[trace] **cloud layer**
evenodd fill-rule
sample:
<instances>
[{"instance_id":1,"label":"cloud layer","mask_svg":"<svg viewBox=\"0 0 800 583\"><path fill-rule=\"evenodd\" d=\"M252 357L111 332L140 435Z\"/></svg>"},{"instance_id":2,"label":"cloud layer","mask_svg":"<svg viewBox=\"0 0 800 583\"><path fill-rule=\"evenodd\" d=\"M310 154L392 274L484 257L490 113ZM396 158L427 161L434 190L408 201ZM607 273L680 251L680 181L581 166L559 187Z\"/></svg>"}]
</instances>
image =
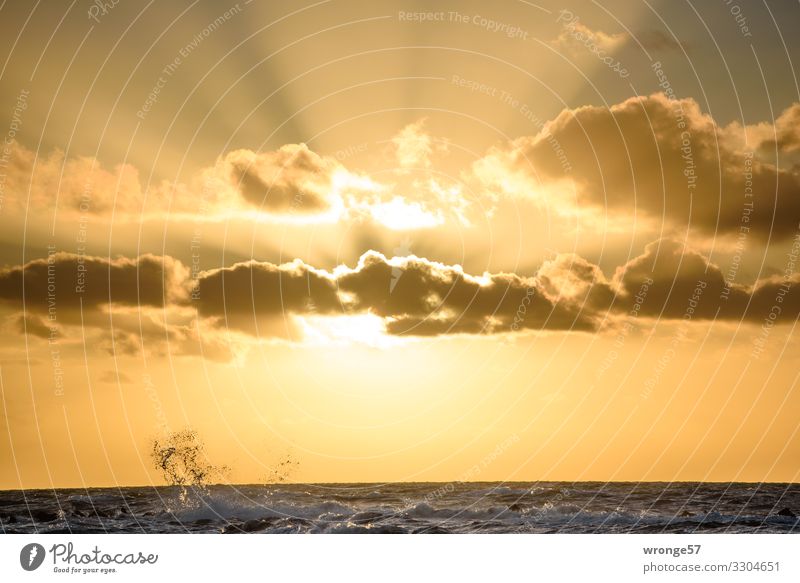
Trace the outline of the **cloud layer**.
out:
<instances>
[{"instance_id":1,"label":"cloud layer","mask_svg":"<svg viewBox=\"0 0 800 583\"><path fill-rule=\"evenodd\" d=\"M340 267L332 272L317 270L299 261L278 266L268 263L253 262L241 263L228 268L206 272L200 277L197 298L199 312L204 316L214 318L252 333L259 330L259 322L270 322L285 315L321 314L328 315L374 314L384 318L388 333L421 336L462 333L490 333L522 328L532 329L589 330L594 325L571 306L551 300L535 279L511 274L487 274L477 277L464 273L460 267L444 265L414 256L388 259L379 253L371 251L364 254L354 268Z\"/></svg>"},{"instance_id":2,"label":"cloud layer","mask_svg":"<svg viewBox=\"0 0 800 583\"><path fill-rule=\"evenodd\" d=\"M567 208L589 207L600 213L606 209L618 214L642 213L673 228L694 229L706 235L738 233L743 229L759 237L787 238L796 234L800 215L800 176L795 168L781 168L756 155L756 150L762 151L772 134L786 151L797 147L796 125L791 122L797 115L794 107L783 114L774 128L769 124L760 128L758 141L752 139L749 148L745 148L743 132L733 127L722 129L691 99L670 99L662 93L647 97L633 98L607 108L590 106L564 111L534 136L519 138L506 147L496 148L484 159L475 163L476 172L492 186L517 184L516 194L537 193L550 186L548 203ZM567 183L569 188L552 188Z\"/></svg>"},{"instance_id":3,"label":"cloud layer","mask_svg":"<svg viewBox=\"0 0 800 583\"><path fill-rule=\"evenodd\" d=\"M560 213L595 217L594 227L607 226L602 217L618 222L637 217L673 233L708 236L743 233L759 240L788 238L797 232L800 209L800 166L792 163L800 149L800 104L792 104L776 120L743 126L737 121L722 127L692 99L676 99L671 92L629 99L609 107L589 106L564 110L534 135L524 136L490 149L461 173L460 181L444 183L435 171L436 156L448 156L448 148L427 133L423 120L402 127L387 145L395 166L382 170L378 179L348 168L334 157L319 154L304 144L288 144L272 151L234 150L182 182L141 183L138 169L125 163L109 169L92 157L67 157L59 150L44 157L14 143L5 188L7 205L29 211L47 208L57 212L138 220L145 216L195 215L218 220L230 216L268 218L274 220L343 222L369 220L391 229L408 230L437 227L447 219L465 227L486 219L497 204L522 197L542 203Z\"/></svg>"},{"instance_id":4,"label":"cloud layer","mask_svg":"<svg viewBox=\"0 0 800 583\"><path fill-rule=\"evenodd\" d=\"M81 325L106 332L107 340L124 352L135 353L146 339L174 343L173 349L191 353L190 344L209 343L208 356L229 357L233 350L218 334L233 332L239 335L303 341L298 319L314 316L349 316L369 314L380 319L388 335L433 336L456 334L500 334L531 330L596 331L635 308L641 318L707 320L788 323L800 316L800 276L795 271L800 249L800 238L794 241L785 273L762 279L750 286L726 282L723 272L699 253L667 238L648 244L643 253L617 268L610 279L594 264L576 255L563 254L543 263L536 272L528 276L511 273L470 275L457 265L447 265L416 256L388 258L374 250L364 254L353 268L342 265L331 271L317 269L299 260L284 264L250 261L199 273L194 280L185 266L169 256L144 255L136 259L87 257L63 253L0 271L0 302L14 328L46 338L49 329Z\"/></svg>"}]
</instances>

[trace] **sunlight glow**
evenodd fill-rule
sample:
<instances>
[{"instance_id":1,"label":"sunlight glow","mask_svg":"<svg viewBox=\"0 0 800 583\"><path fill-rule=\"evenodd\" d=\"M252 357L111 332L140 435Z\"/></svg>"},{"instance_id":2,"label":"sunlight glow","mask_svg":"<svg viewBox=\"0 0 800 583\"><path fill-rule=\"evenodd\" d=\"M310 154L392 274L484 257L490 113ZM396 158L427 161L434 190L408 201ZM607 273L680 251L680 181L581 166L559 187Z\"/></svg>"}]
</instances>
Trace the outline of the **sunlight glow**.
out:
<instances>
[{"instance_id":1,"label":"sunlight glow","mask_svg":"<svg viewBox=\"0 0 800 583\"><path fill-rule=\"evenodd\" d=\"M360 314L354 315L320 316L304 316L298 318L306 343L328 346L345 346L355 344L364 345L375 348L387 348L398 345L402 339L387 334L384 320L375 314Z\"/></svg>"},{"instance_id":2,"label":"sunlight glow","mask_svg":"<svg viewBox=\"0 0 800 583\"><path fill-rule=\"evenodd\" d=\"M421 204L414 202L409 202L399 197L394 197L388 202L374 203L369 210L373 219L387 228L394 230L406 230L426 228L431 228L443 224L444 220L440 213L431 213L424 209Z\"/></svg>"}]
</instances>

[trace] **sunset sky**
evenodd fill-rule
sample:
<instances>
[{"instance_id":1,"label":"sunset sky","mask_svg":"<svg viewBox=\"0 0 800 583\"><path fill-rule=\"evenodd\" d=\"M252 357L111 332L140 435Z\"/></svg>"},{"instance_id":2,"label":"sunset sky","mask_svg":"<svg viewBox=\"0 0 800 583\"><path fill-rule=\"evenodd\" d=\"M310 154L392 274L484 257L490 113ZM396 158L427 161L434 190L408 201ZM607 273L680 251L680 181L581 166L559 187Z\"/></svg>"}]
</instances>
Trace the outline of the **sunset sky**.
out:
<instances>
[{"instance_id":1,"label":"sunset sky","mask_svg":"<svg viewBox=\"0 0 800 583\"><path fill-rule=\"evenodd\" d=\"M297 462L291 482L495 480L626 480L797 481L800 466L797 318L800 308L800 90L792 63L800 54L799 7L789 2L543 1L297 2L183 0L169 3L0 3L0 381L0 489L160 484L148 456L151 439L190 426L202 436L211 462L228 464L231 482L260 482L287 455Z\"/></svg>"}]
</instances>

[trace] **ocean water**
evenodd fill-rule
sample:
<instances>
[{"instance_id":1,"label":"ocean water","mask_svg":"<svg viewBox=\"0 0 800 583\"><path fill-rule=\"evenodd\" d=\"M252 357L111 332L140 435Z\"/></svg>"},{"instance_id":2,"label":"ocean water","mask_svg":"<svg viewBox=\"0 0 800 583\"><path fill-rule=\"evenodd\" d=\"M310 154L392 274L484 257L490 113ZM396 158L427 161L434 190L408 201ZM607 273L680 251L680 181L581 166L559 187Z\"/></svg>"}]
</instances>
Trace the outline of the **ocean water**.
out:
<instances>
[{"instance_id":1,"label":"ocean water","mask_svg":"<svg viewBox=\"0 0 800 583\"><path fill-rule=\"evenodd\" d=\"M0 491L0 524L4 533L431 533L755 533L800 533L800 484L765 484L532 482L526 483L289 484L285 485L212 486L187 492L175 487L154 487L17 491Z\"/></svg>"}]
</instances>

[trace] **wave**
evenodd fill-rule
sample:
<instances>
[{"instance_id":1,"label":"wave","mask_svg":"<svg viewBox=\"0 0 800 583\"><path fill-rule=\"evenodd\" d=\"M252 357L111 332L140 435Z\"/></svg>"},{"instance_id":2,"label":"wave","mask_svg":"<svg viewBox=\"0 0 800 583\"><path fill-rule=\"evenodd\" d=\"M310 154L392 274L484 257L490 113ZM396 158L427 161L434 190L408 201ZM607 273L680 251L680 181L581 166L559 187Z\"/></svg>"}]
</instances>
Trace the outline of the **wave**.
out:
<instances>
[{"instance_id":1,"label":"wave","mask_svg":"<svg viewBox=\"0 0 800 583\"><path fill-rule=\"evenodd\" d=\"M397 484L346 486L317 485L245 486L213 486L186 491L176 487L21 492L0 492L0 525L4 532L312 532L339 533L364 532L442 533L493 532L800 532L800 492L797 485L728 486L688 484L656 486L542 483L528 484L461 484L450 485L428 484Z\"/></svg>"}]
</instances>

